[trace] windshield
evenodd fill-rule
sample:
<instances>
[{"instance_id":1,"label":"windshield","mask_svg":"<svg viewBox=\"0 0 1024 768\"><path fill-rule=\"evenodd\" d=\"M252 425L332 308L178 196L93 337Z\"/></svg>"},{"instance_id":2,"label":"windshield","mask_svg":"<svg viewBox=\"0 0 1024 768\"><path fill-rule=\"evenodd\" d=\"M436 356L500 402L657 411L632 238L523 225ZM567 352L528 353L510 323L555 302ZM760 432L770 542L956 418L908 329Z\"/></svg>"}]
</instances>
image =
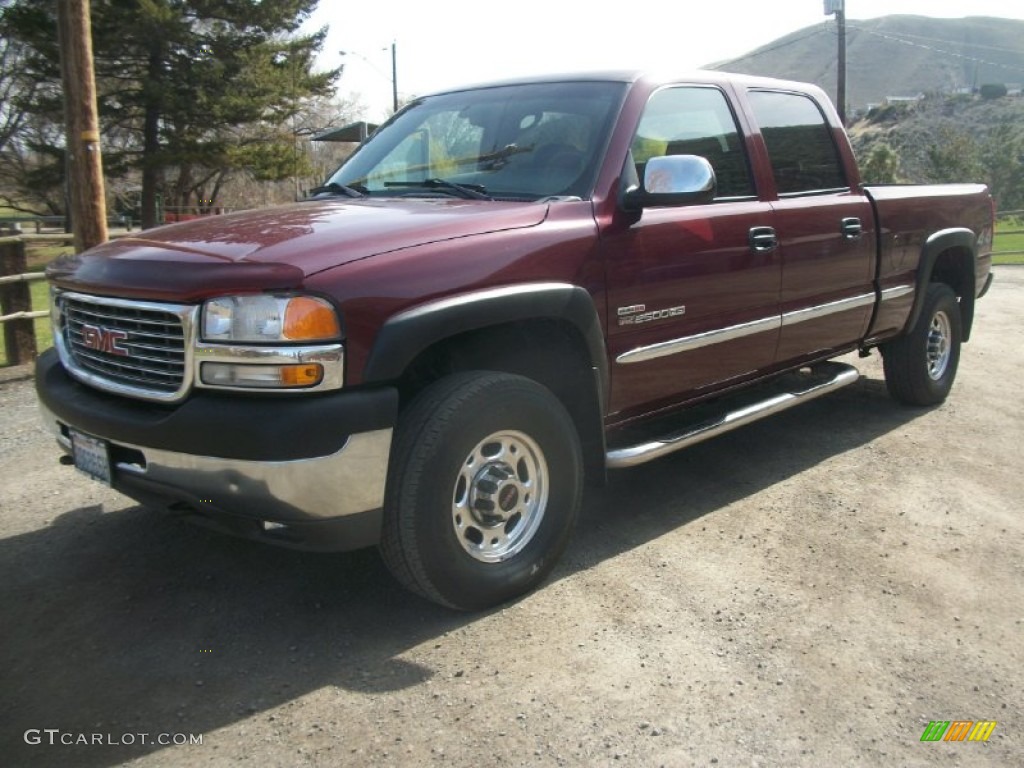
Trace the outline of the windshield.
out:
<instances>
[{"instance_id":1,"label":"windshield","mask_svg":"<svg viewBox=\"0 0 1024 768\"><path fill-rule=\"evenodd\" d=\"M380 129L328 181L370 195L458 196L513 200L532 200L553 196L589 197L610 126L626 89L622 83L596 82L564 82L493 87L438 95L417 101Z\"/></svg>"}]
</instances>

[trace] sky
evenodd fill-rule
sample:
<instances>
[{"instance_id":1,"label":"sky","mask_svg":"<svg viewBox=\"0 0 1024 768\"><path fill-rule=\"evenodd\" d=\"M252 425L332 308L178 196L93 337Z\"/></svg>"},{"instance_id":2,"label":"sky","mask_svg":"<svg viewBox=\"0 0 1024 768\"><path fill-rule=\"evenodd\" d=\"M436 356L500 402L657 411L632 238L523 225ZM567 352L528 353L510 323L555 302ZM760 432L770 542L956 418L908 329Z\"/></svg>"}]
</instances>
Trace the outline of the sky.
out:
<instances>
[{"instance_id":1,"label":"sky","mask_svg":"<svg viewBox=\"0 0 1024 768\"><path fill-rule=\"evenodd\" d=\"M648 69L684 72L741 55L794 31L833 20L824 14L824 0L675 0L671 2L603 2L572 0L518 0L492 3L481 0L362 0L322 0L303 30L330 27L319 63L322 69L346 65L337 87L340 94L357 96L365 109L361 117L377 122L386 116L392 100L392 42L396 47L398 92L402 99L454 86L524 75L608 69ZM909 14L947 18L990 16L1024 20L1024 0L845 0L848 21L897 14Z\"/></svg>"}]
</instances>

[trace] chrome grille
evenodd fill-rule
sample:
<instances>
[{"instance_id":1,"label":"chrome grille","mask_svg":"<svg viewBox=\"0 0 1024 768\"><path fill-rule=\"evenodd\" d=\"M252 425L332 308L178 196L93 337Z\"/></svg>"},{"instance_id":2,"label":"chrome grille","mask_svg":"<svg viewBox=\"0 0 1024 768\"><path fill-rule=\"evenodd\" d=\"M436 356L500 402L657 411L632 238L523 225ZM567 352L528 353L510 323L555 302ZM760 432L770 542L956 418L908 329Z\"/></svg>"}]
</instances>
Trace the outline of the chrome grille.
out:
<instances>
[{"instance_id":1,"label":"chrome grille","mask_svg":"<svg viewBox=\"0 0 1024 768\"><path fill-rule=\"evenodd\" d=\"M60 296L65 351L70 358L72 372L86 374L89 382L101 388L161 400L173 399L185 389L188 367L187 352L188 338L187 317L192 308L94 297L76 294Z\"/></svg>"}]
</instances>

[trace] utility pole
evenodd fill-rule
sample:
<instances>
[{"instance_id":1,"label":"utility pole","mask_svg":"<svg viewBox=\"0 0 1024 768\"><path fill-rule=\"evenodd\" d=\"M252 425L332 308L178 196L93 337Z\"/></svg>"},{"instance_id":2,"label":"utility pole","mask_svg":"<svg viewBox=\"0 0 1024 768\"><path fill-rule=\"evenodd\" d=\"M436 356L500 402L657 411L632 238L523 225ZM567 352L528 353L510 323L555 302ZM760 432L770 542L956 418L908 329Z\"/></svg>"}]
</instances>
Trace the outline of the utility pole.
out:
<instances>
[{"instance_id":1,"label":"utility pole","mask_svg":"<svg viewBox=\"0 0 1024 768\"><path fill-rule=\"evenodd\" d=\"M390 46L391 58L391 78L393 103L393 112L397 112L399 108L399 102L397 80L397 45L394 40ZM353 51L339 50L338 53L342 56L352 55L357 56L384 78L388 76L360 52ZM388 48L386 47L379 50L387 52Z\"/></svg>"},{"instance_id":2,"label":"utility pole","mask_svg":"<svg viewBox=\"0 0 1024 768\"><path fill-rule=\"evenodd\" d=\"M70 158L71 217L73 224L75 251L80 252L106 241L108 237L94 70L93 65L89 0L58 0L58 38L61 55L61 69L64 99L66 134L66 149Z\"/></svg>"},{"instance_id":3,"label":"utility pole","mask_svg":"<svg viewBox=\"0 0 1024 768\"><path fill-rule=\"evenodd\" d=\"M393 99L393 111L397 113L399 106L397 80L397 64L396 43L394 40L391 45L392 71Z\"/></svg>"},{"instance_id":4,"label":"utility pole","mask_svg":"<svg viewBox=\"0 0 1024 768\"><path fill-rule=\"evenodd\" d=\"M836 107L842 124L846 127L846 33L845 0L824 0L824 7L825 15L835 15L837 24L838 34L837 90Z\"/></svg>"}]
</instances>

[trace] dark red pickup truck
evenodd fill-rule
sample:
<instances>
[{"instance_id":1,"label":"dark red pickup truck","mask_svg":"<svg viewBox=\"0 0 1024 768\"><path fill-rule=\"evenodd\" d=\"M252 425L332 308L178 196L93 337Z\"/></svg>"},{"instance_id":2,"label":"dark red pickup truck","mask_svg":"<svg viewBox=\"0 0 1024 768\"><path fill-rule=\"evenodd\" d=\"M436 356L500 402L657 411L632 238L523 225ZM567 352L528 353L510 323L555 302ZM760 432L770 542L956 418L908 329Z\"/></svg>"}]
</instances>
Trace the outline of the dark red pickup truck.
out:
<instances>
[{"instance_id":1,"label":"dark red pickup truck","mask_svg":"<svg viewBox=\"0 0 1024 768\"><path fill-rule=\"evenodd\" d=\"M849 351L881 349L890 393L908 405L936 405L948 395L978 299L989 286L993 203L983 185L865 187L835 113L820 89L797 83L708 73L667 81L628 72L525 80L454 90L416 100L384 125L307 202L159 228L104 245L50 268L56 348L38 360L37 386L45 417L75 466L135 498L233 533L289 546L341 550L378 544L393 574L410 589L447 606L473 610L499 603L538 585L566 547L586 479L601 483L607 470L644 462L853 382L858 371L828 360Z\"/></svg>"}]
</instances>

